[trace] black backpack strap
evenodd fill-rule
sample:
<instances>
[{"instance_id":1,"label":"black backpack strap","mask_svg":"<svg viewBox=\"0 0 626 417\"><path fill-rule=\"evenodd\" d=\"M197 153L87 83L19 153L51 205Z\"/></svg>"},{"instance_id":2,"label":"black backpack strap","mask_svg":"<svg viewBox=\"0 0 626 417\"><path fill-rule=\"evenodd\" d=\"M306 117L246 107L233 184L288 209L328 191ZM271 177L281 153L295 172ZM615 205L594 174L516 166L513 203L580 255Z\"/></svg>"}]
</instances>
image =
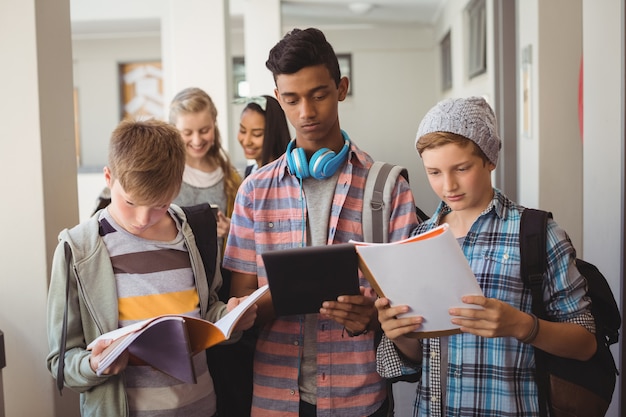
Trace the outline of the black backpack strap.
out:
<instances>
[{"instance_id":1,"label":"black backpack strap","mask_svg":"<svg viewBox=\"0 0 626 417\"><path fill-rule=\"evenodd\" d=\"M532 297L532 311L538 318L547 319L543 302L542 286L544 274L547 268L547 257L546 234L548 218L552 216L550 213L540 210L526 208L522 213L520 228L520 242L521 274L525 284L531 289Z\"/></svg>"},{"instance_id":2,"label":"black backpack strap","mask_svg":"<svg viewBox=\"0 0 626 417\"><path fill-rule=\"evenodd\" d=\"M415 209L418 220L420 220L420 222L424 222L430 218L431 217L427 214L417 206L415 206Z\"/></svg>"},{"instance_id":3,"label":"black backpack strap","mask_svg":"<svg viewBox=\"0 0 626 417\"><path fill-rule=\"evenodd\" d=\"M551 213L545 211L533 209L525 209L521 214L520 235L520 241L521 275L525 286L531 289L532 303L532 311L538 318L547 319L543 298L542 283L547 267L547 238L546 234L548 219L552 217ZM544 351L535 348L536 376L536 381L538 388L539 411L541 417L548 417L547 407L549 399L547 364L547 358Z\"/></svg>"},{"instance_id":4,"label":"black backpack strap","mask_svg":"<svg viewBox=\"0 0 626 417\"><path fill-rule=\"evenodd\" d=\"M181 207L193 232L198 250L199 250L207 277L207 281L210 287L216 271L216 261L218 253L217 248L217 223L215 214L212 207L207 203L203 203L193 206Z\"/></svg>"}]
</instances>

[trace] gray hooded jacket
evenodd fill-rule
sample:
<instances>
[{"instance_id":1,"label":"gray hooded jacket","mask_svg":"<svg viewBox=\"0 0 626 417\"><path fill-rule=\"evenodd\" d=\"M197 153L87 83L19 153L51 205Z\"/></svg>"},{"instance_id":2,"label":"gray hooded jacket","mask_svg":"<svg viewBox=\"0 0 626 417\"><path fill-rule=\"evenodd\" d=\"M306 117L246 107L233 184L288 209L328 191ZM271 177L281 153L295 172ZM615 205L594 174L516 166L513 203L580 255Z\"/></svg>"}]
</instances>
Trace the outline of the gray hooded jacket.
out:
<instances>
[{"instance_id":1,"label":"gray hooded jacket","mask_svg":"<svg viewBox=\"0 0 626 417\"><path fill-rule=\"evenodd\" d=\"M89 364L90 351L86 351L86 346L99 335L118 328L118 302L115 278L108 252L99 234L98 216L94 215L89 220L59 234L59 243L54 254L48 298L47 325L49 352L46 361L51 374L56 378L59 361L60 345L66 300L67 269L71 267L74 272L70 275L67 332L64 372L64 385L80 393L81 416L128 416L128 409L123 374L97 376ZM226 305L218 299L217 292L222 283L219 265L219 252L216 261L216 273L209 289L200 254L196 246L194 236L182 210L173 204L170 209L182 220L182 231L189 254L199 296L201 318L214 322L227 313ZM64 242L69 243L72 254L72 265L68 266L65 259Z\"/></svg>"}]
</instances>

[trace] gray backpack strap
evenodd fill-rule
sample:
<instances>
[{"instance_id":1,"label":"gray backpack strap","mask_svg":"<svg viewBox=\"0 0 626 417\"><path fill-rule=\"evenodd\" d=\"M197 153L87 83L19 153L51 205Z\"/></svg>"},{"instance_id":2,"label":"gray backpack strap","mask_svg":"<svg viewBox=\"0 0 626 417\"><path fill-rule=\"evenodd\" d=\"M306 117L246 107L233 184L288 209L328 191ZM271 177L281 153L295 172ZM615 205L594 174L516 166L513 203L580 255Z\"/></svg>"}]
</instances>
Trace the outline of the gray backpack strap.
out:
<instances>
[{"instance_id":1,"label":"gray backpack strap","mask_svg":"<svg viewBox=\"0 0 626 417\"><path fill-rule=\"evenodd\" d=\"M393 190L397 181L398 175L402 175L408 180L408 171L403 167L379 161L376 161L369 170L364 191L364 196L362 214L362 225L364 241L376 243L387 243L389 232L389 221L391 214L391 201ZM388 417L394 415L394 395L393 384L391 380L387 380L387 391L389 403ZM377 334L376 344L378 344L382 334Z\"/></svg>"},{"instance_id":2,"label":"gray backpack strap","mask_svg":"<svg viewBox=\"0 0 626 417\"><path fill-rule=\"evenodd\" d=\"M364 196L362 218L362 224L364 241L378 243L386 243L388 239L388 230L391 206L390 202L391 200L393 189L396 183L398 175L409 176L405 168L395 165L379 161L375 161L369 171L364 191Z\"/></svg>"},{"instance_id":3,"label":"gray backpack strap","mask_svg":"<svg viewBox=\"0 0 626 417\"><path fill-rule=\"evenodd\" d=\"M70 281L73 269L72 256L72 252L70 246L67 241L64 244L64 250L67 270L66 273L65 302L64 313L62 327L62 331L59 350L59 361L57 367L56 385L61 396L64 385L64 371L67 335L68 317L68 309L70 288Z\"/></svg>"}]
</instances>

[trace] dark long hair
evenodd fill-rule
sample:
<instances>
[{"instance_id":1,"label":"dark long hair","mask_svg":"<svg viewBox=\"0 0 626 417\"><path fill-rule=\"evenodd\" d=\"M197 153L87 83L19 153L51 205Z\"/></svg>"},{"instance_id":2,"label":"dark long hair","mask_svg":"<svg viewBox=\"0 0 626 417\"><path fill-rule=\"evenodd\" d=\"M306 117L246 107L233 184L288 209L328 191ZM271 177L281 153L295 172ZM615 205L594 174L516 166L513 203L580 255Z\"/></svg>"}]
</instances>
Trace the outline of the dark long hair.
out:
<instances>
[{"instance_id":1,"label":"dark long hair","mask_svg":"<svg viewBox=\"0 0 626 417\"><path fill-rule=\"evenodd\" d=\"M263 140L261 165L264 165L275 160L284 153L291 138L285 115L278 101L274 97L267 95L262 96L266 99L265 112L257 102L249 102L242 111L242 113L248 110L254 111L263 115L265 120L264 136Z\"/></svg>"}]
</instances>

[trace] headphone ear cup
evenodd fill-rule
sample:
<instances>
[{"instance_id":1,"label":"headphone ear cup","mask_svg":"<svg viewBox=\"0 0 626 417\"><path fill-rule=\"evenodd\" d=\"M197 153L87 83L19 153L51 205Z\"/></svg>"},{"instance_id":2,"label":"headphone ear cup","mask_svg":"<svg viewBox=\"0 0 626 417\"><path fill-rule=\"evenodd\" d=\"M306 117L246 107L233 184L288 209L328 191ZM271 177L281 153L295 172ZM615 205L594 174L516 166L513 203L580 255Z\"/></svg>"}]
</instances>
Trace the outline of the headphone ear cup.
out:
<instances>
[{"instance_id":1,"label":"headphone ear cup","mask_svg":"<svg viewBox=\"0 0 626 417\"><path fill-rule=\"evenodd\" d=\"M350 146L349 139L345 139L344 146L338 154L327 148L321 148L313 154L310 160L307 159L306 154L303 148L294 148L295 140L290 141L286 150L286 158L288 167L291 173L301 180L310 177L317 179L322 179L333 176L338 168L345 162Z\"/></svg>"},{"instance_id":2,"label":"headphone ear cup","mask_svg":"<svg viewBox=\"0 0 626 417\"><path fill-rule=\"evenodd\" d=\"M309 162L309 172L312 177L316 179L321 179L325 178L334 174L334 170L328 174L327 169L336 155L335 152L327 148L321 148L313 154Z\"/></svg>"},{"instance_id":3,"label":"headphone ear cup","mask_svg":"<svg viewBox=\"0 0 626 417\"><path fill-rule=\"evenodd\" d=\"M300 179L304 179L310 177L309 166L305 152L303 148L296 148L291 151L291 168L296 177Z\"/></svg>"},{"instance_id":4,"label":"headphone ear cup","mask_svg":"<svg viewBox=\"0 0 626 417\"><path fill-rule=\"evenodd\" d=\"M316 179L324 179L333 176L335 173L343 164L346 161L350 146L349 140L345 140L344 145L340 152L336 154L335 152L327 148L320 149L314 153L309 162L309 172L312 177Z\"/></svg>"}]
</instances>

